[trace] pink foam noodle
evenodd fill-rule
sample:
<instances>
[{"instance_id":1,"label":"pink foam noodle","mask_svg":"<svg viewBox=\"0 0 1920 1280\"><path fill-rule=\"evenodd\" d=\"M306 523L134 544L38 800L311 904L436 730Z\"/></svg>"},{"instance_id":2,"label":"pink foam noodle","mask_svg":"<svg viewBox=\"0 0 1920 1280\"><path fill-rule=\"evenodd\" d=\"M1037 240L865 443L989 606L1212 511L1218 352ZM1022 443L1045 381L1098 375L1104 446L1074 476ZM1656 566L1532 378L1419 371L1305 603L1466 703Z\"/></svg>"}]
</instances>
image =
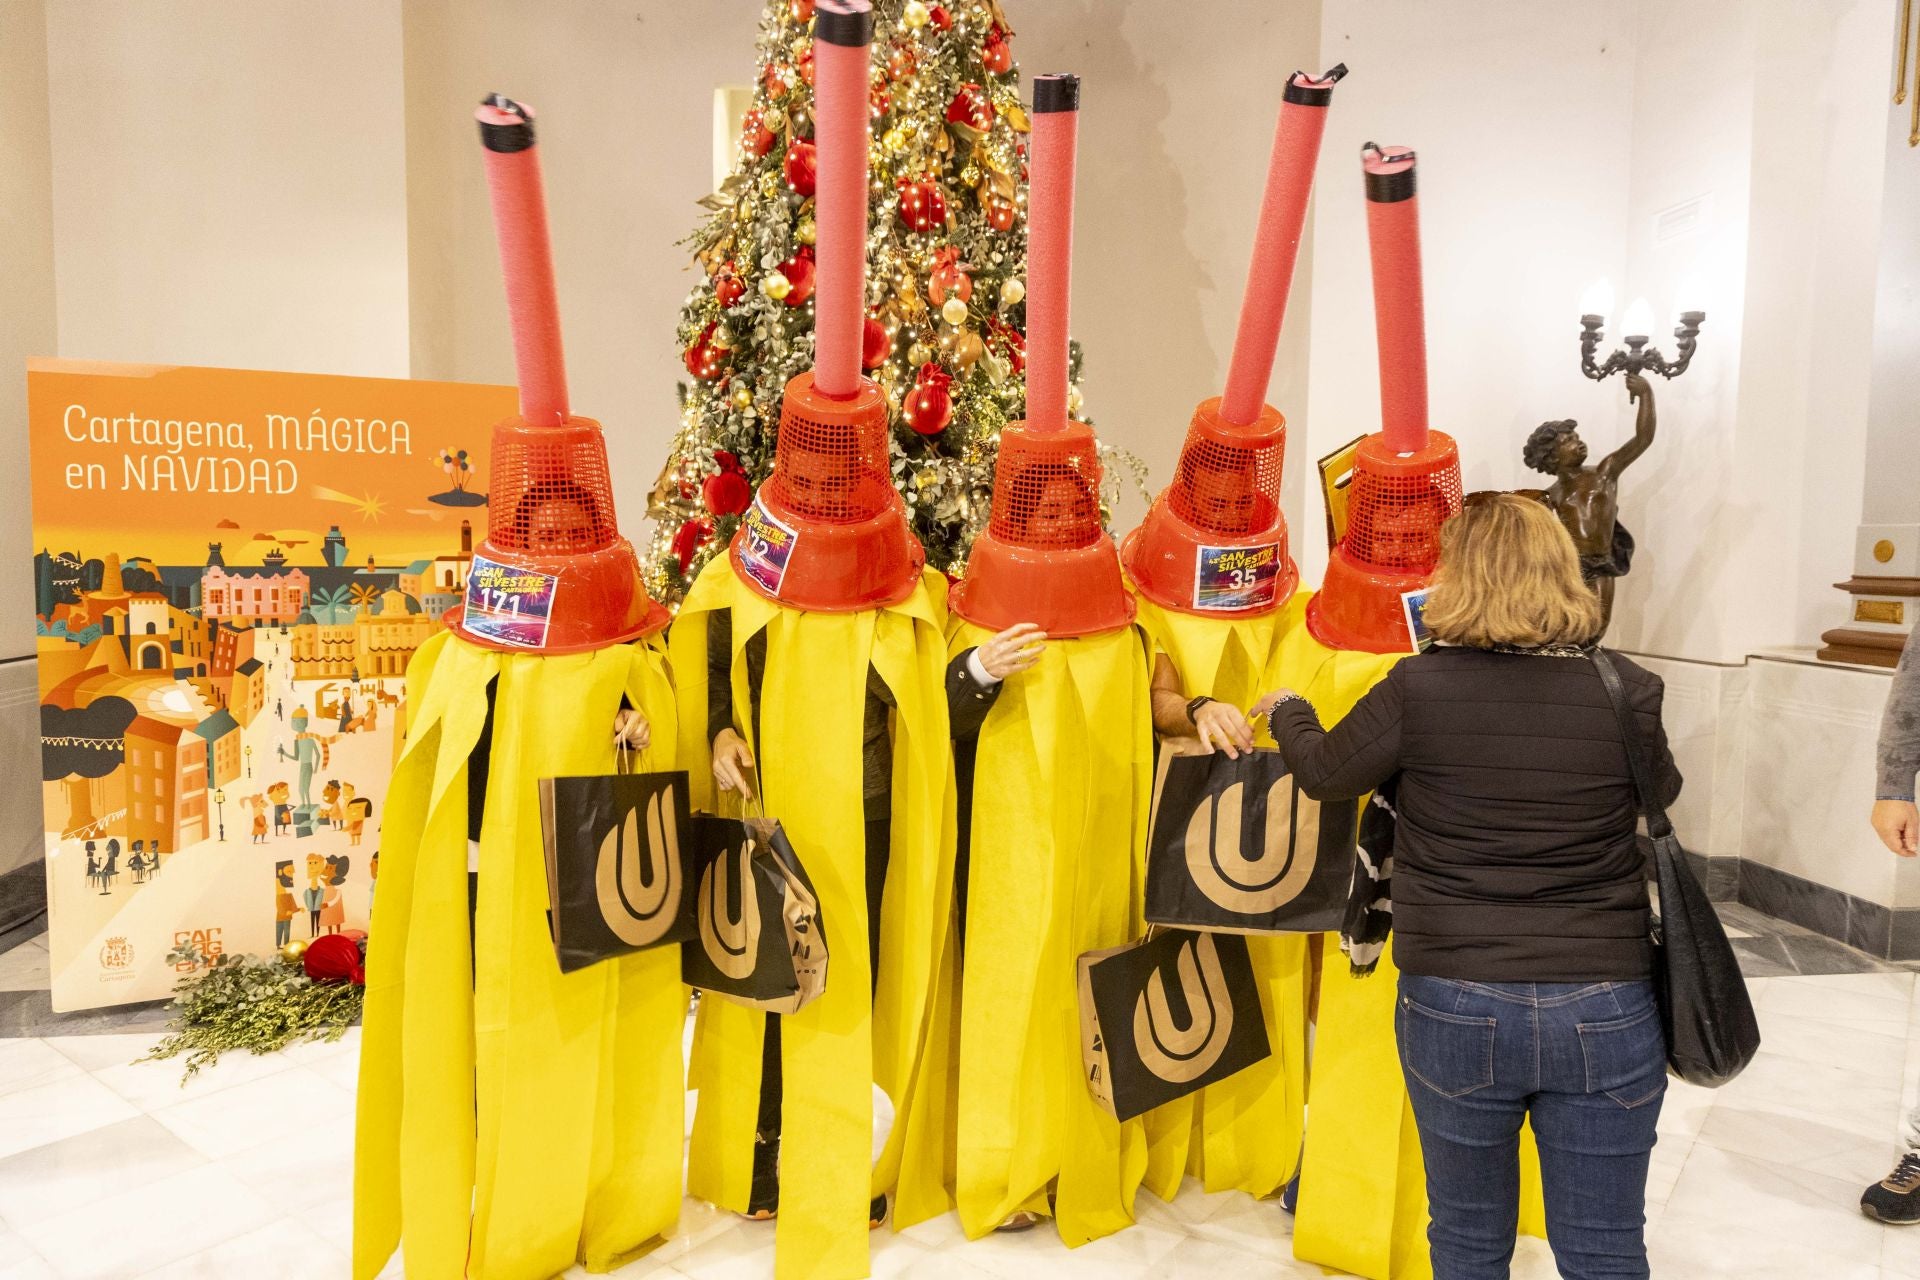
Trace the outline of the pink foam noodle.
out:
<instances>
[{"instance_id":1,"label":"pink foam noodle","mask_svg":"<svg viewBox=\"0 0 1920 1280\"><path fill-rule=\"evenodd\" d=\"M1025 420L1033 432L1063 431L1068 419L1069 304L1074 177L1076 165L1079 77L1061 74L1036 77L1029 163L1028 235L1026 311L1027 368Z\"/></svg>"},{"instance_id":2,"label":"pink foam noodle","mask_svg":"<svg viewBox=\"0 0 1920 1280\"><path fill-rule=\"evenodd\" d=\"M839 399L854 396L861 381L868 196L869 97L868 82L872 19L868 0L820 0L815 15L814 76L815 143L817 147L815 333L814 385L823 394Z\"/></svg>"},{"instance_id":3,"label":"pink foam noodle","mask_svg":"<svg viewBox=\"0 0 1920 1280\"><path fill-rule=\"evenodd\" d=\"M529 425L548 427L565 424L570 413L547 219L531 108L494 93L476 111L512 326L522 416Z\"/></svg>"},{"instance_id":4,"label":"pink foam noodle","mask_svg":"<svg viewBox=\"0 0 1920 1280\"><path fill-rule=\"evenodd\" d=\"M1316 79L1298 71L1288 79L1278 119L1245 293L1227 383L1221 403L1221 419L1232 425L1252 425L1260 417L1276 355L1333 87L1347 72L1343 63Z\"/></svg>"},{"instance_id":5,"label":"pink foam noodle","mask_svg":"<svg viewBox=\"0 0 1920 1280\"><path fill-rule=\"evenodd\" d=\"M1416 453L1426 448L1429 436L1427 375L1414 151L1404 147L1382 147L1368 142L1362 152L1380 371L1383 432L1388 449L1397 454Z\"/></svg>"}]
</instances>

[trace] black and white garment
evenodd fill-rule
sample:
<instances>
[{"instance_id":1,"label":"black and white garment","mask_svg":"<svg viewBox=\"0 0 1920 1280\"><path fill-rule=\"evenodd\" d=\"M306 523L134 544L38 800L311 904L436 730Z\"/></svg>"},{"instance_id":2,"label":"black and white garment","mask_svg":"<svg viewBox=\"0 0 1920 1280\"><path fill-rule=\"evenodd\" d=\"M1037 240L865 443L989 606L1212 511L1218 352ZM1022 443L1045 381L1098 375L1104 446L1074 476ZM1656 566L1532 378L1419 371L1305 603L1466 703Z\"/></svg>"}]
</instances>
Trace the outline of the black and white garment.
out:
<instances>
[{"instance_id":1,"label":"black and white garment","mask_svg":"<svg viewBox=\"0 0 1920 1280\"><path fill-rule=\"evenodd\" d=\"M1386 948L1392 926L1391 880L1393 868L1392 854L1397 818L1394 803L1395 780L1389 779L1368 799L1360 816L1353 875L1341 930L1341 948L1347 955L1353 976L1362 977L1372 974Z\"/></svg>"}]
</instances>

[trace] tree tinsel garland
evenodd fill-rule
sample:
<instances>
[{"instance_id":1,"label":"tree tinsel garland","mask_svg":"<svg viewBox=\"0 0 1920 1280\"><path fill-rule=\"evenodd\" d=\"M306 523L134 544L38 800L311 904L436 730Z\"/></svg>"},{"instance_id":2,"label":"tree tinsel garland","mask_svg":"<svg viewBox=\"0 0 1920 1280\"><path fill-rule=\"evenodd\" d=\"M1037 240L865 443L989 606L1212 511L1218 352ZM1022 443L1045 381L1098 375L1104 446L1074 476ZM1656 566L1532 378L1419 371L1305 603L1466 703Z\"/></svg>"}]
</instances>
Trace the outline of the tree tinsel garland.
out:
<instances>
[{"instance_id":1,"label":"tree tinsel garland","mask_svg":"<svg viewBox=\"0 0 1920 1280\"><path fill-rule=\"evenodd\" d=\"M1011 53L1012 29L998 0L874 0L870 108L868 276L869 370L889 403L893 476L932 567L959 575L974 537L987 520L1000 430L1025 412L1026 149L1029 126ZM734 171L702 204L710 213L688 239L702 276L684 301L677 335L691 380L680 385L680 428L648 505L656 527L646 559L647 586L657 598L675 603L706 561L729 542L743 513L710 508L706 480L732 468L756 487L771 470L782 390L813 358L812 0L769 0L761 22L754 93ZM902 409L929 363L952 379L949 425L922 435L909 424ZM1126 475L1146 495L1143 464L1125 451L1104 447L1109 510ZM1072 345L1070 408L1079 416L1081 351Z\"/></svg>"},{"instance_id":2,"label":"tree tinsel garland","mask_svg":"<svg viewBox=\"0 0 1920 1280\"><path fill-rule=\"evenodd\" d=\"M141 1061L186 1057L183 1083L225 1053L242 1049L258 1055L273 1052L303 1041L337 1041L360 1019L364 989L350 982L318 984L307 977L299 960L223 955L214 957L203 971L184 977L176 984L169 1032Z\"/></svg>"}]
</instances>

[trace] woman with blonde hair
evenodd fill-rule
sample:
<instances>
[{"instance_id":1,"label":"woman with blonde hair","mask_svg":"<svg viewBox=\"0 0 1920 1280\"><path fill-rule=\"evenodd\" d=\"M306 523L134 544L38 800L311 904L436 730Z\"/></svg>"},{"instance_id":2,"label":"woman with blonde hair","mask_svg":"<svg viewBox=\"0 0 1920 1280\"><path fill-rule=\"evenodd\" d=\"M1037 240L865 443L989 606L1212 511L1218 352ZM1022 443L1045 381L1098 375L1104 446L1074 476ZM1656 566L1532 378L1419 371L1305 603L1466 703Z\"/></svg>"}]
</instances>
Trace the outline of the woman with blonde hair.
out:
<instances>
[{"instance_id":1,"label":"woman with blonde hair","mask_svg":"<svg viewBox=\"0 0 1920 1280\"><path fill-rule=\"evenodd\" d=\"M1434 1280L1497 1280L1508 1275L1518 1213L1520 1127L1529 1120L1538 1141L1549 1238L1562 1276L1645 1276L1644 1189L1665 1082L1665 1047L1652 987L1649 905L1631 770L1612 705L1590 656L1602 626L1599 601L1582 582L1574 544L1550 511L1526 497L1477 494L1444 530L1437 577L1423 616L1436 647L1399 664L1329 732L1303 697L1285 690L1264 701L1276 743L1307 794L1324 801L1358 796L1396 780L1392 894L1396 957L1401 974L1395 1033L1425 1158ZM1657 677L1615 655L1663 803L1681 788L1661 724L1662 684Z\"/></svg>"}]
</instances>

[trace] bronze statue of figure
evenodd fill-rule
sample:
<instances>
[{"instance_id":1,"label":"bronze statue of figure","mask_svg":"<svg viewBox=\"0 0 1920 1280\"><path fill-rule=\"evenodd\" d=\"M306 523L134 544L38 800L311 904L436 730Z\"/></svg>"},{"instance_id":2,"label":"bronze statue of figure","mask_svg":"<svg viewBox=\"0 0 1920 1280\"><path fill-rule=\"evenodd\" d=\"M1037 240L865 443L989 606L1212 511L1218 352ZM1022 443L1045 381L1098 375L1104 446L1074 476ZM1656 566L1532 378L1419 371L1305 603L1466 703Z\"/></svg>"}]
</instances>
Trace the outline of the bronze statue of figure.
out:
<instances>
[{"instance_id":1,"label":"bronze statue of figure","mask_svg":"<svg viewBox=\"0 0 1920 1280\"><path fill-rule=\"evenodd\" d=\"M1533 431L1522 452L1525 464L1555 477L1553 484L1540 495L1570 533L1580 556L1583 576L1599 597L1603 612L1603 632L1611 617L1615 579L1628 573L1634 549L1633 536L1617 521L1619 475L1650 447L1654 439L1656 416L1650 385L1639 373L1629 373L1625 379L1630 398L1639 405L1634 438L1593 467L1585 466L1589 454L1573 420L1547 421Z\"/></svg>"}]
</instances>

